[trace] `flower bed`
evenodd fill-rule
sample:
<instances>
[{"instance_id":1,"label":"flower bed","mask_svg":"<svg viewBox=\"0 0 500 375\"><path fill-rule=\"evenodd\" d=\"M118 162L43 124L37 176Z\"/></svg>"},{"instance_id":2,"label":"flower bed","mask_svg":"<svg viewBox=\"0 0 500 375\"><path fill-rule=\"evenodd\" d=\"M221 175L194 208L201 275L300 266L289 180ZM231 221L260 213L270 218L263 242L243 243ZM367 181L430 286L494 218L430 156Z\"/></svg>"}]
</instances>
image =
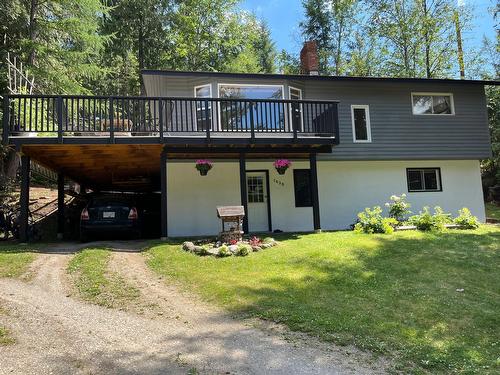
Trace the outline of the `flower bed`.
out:
<instances>
[{"instance_id":1,"label":"flower bed","mask_svg":"<svg viewBox=\"0 0 500 375\"><path fill-rule=\"evenodd\" d=\"M256 252L273 247L277 245L277 241L270 237L265 238L261 240L259 237L253 237L239 242L233 241L230 243L223 243L220 241L215 242L208 240L200 240L193 242L187 241L182 244L182 250L201 256L214 256L218 257L237 256L246 256L253 252Z\"/></svg>"}]
</instances>

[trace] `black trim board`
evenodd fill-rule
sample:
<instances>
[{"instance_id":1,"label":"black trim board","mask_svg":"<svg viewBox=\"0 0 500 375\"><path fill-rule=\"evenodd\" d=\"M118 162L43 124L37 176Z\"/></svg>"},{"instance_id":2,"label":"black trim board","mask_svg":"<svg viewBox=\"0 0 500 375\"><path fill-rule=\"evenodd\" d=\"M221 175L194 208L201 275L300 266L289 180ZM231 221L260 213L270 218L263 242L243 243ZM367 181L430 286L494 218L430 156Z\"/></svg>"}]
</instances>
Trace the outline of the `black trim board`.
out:
<instances>
[{"instance_id":1,"label":"black trim board","mask_svg":"<svg viewBox=\"0 0 500 375\"><path fill-rule=\"evenodd\" d=\"M261 73L237 73L215 72L191 71L161 70L146 70L141 71L141 75L158 75L184 77L202 77L206 78L213 77L230 78L253 79L271 79L294 80L330 81L355 81L388 82L425 83L441 83L464 84L495 85L500 85L500 81L496 80L469 80L447 79L417 78L376 77L342 76L308 75L265 74Z\"/></svg>"}]
</instances>

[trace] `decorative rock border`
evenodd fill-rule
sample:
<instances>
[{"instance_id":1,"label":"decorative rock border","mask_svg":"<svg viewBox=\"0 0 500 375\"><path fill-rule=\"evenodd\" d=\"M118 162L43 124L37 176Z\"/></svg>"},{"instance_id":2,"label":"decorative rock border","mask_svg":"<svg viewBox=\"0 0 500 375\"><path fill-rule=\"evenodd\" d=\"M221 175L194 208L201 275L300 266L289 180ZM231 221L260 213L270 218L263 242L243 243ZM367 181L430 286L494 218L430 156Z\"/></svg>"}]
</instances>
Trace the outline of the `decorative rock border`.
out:
<instances>
[{"instance_id":1,"label":"decorative rock border","mask_svg":"<svg viewBox=\"0 0 500 375\"><path fill-rule=\"evenodd\" d=\"M276 246L279 243L271 237L267 237L257 244L252 244L248 241L242 241L235 244L225 244L218 242L211 242L200 240L195 242L187 241L182 244L182 250L201 256L214 256L218 257L237 256L247 256L252 252L256 252Z\"/></svg>"}]
</instances>

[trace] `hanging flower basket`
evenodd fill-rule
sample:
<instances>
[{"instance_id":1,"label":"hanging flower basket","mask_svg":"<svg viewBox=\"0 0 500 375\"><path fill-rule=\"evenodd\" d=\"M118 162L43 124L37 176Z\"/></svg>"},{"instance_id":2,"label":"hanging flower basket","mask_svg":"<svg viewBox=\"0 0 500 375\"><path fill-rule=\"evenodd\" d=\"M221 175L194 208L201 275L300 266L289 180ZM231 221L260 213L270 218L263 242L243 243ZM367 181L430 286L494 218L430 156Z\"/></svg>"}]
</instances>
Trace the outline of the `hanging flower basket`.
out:
<instances>
[{"instance_id":1,"label":"hanging flower basket","mask_svg":"<svg viewBox=\"0 0 500 375\"><path fill-rule=\"evenodd\" d=\"M275 168L280 175L284 175L286 171L291 165L292 164L289 160L285 159L277 159L273 164Z\"/></svg>"},{"instance_id":2,"label":"hanging flower basket","mask_svg":"<svg viewBox=\"0 0 500 375\"><path fill-rule=\"evenodd\" d=\"M198 159L200 160L196 160L195 164L195 168L199 171L201 176L206 176L209 170L212 169L213 165L213 164L211 161L203 159Z\"/></svg>"}]
</instances>

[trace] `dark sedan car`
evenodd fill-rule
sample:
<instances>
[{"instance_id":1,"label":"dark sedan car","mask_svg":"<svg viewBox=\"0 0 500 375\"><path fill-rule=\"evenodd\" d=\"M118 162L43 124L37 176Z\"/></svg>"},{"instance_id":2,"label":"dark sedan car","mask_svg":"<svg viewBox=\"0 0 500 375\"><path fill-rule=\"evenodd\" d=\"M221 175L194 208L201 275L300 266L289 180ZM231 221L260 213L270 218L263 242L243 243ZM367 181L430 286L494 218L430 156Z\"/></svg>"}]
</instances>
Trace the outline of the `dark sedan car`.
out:
<instances>
[{"instance_id":1,"label":"dark sedan car","mask_svg":"<svg viewBox=\"0 0 500 375\"><path fill-rule=\"evenodd\" d=\"M86 207L82 210L80 218L80 239L85 242L92 236L99 236L115 234L127 235L127 237L138 238L140 235L140 230L139 213L136 205L133 200L126 197L114 196L97 196L90 199Z\"/></svg>"}]
</instances>

